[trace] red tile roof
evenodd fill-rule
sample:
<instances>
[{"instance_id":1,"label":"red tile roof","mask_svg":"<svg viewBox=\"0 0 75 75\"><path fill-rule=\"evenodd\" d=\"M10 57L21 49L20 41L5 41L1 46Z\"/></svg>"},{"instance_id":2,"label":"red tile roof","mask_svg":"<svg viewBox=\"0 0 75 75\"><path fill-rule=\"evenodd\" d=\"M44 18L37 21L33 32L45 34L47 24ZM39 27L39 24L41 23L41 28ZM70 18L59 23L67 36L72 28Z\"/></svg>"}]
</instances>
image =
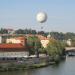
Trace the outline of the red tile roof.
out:
<instances>
[{"instance_id":1,"label":"red tile roof","mask_svg":"<svg viewBox=\"0 0 75 75\"><path fill-rule=\"evenodd\" d=\"M15 39L24 40L27 38L23 37L18 37Z\"/></svg>"},{"instance_id":2,"label":"red tile roof","mask_svg":"<svg viewBox=\"0 0 75 75\"><path fill-rule=\"evenodd\" d=\"M50 40L46 37L41 35L37 35L37 37L41 40Z\"/></svg>"},{"instance_id":3,"label":"red tile roof","mask_svg":"<svg viewBox=\"0 0 75 75\"><path fill-rule=\"evenodd\" d=\"M28 49L25 47L21 44L0 44L0 52L17 52L26 51Z\"/></svg>"},{"instance_id":4,"label":"red tile roof","mask_svg":"<svg viewBox=\"0 0 75 75\"><path fill-rule=\"evenodd\" d=\"M0 44L0 48L17 48L15 49L19 48L23 48L25 47L21 44Z\"/></svg>"}]
</instances>

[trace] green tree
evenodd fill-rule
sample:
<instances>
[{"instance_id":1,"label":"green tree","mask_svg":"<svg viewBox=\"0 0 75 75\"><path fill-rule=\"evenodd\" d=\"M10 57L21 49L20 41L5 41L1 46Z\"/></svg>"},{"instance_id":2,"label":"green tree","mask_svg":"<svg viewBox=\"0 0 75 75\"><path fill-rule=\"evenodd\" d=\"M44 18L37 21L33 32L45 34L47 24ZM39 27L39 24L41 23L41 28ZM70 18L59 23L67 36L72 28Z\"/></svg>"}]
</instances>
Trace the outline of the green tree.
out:
<instances>
[{"instance_id":1,"label":"green tree","mask_svg":"<svg viewBox=\"0 0 75 75\"><path fill-rule=\"evenodd\" d=\"M27 44L29 48L29 52L31 56L31 54L36 54L34 53L38 54L39 51L38 51L41 46L40 39L39 41L38 37L34 36L29 36L27 39Z\"/></svg>"},{"instance_id":2,"label":"green tree","mask_svg":"<svg viewBox=\"0 0 75 75\"><path fill-rule=\"evenodd\" d=\"M19 29L14 32L17 34L36 34L37 33L36 30L28 29Z\"/></svg>"},{"instance_id":3,"label":"green tree","mask_svg":"<svg viewBox=\"0 0 75 75\"><path fill-rule=\"evenodd\" d=\"M70 39L74 39L75 37L75 33L68 32L65 34L65 38L66 40Z\"/></svg>"},{"instance_id":4,"label":"green tree","mask_svg":"<svg viewBox=\"0 0 75 75\"><path fill-rule=\"evenodd\" d=\"M0 30L0 34L8 34L8 30L6 29L1 28Z\"/></svg>"},{"instance_id":5,"label":"green tree","mask_svg":"<svg viewBox=\"0 0 75 75\"><path fill-rule=\"evenodd\" d=\"M50 56L56 61L57 59L58 57L58 59L62 56L64 51L65 45L63 41L62 42L58 40L52 39L50 39L50 41L47 47L47 51Z\"/></svg>"},{"instance_id":6,"label":"green tree","mask_svg":"<svg viewBox=\"0 0 75 75\"><path fill-rule=\"evenodd\" d=\"M57 40L61 40L65 39L65 37L63 33L61 32L50 32L50 33L53 38Z\"/></svg>"}]
</instances>

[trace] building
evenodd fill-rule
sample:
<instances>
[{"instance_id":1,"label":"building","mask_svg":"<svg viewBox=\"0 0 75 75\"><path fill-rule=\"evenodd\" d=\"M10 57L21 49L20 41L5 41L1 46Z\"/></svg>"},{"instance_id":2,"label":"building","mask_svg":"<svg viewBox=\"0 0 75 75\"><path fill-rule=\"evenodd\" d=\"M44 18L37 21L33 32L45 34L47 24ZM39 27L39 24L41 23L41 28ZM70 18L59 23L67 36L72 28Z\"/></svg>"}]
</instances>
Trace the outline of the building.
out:
<instances>
[{"instance_id":1,"label":"building","mask_svg":"<svg viewBox=\"0 0 75 75\"><path fill-rule=\"evenodd\" d=\"M27 49L28 49L26 43L27 45L26 38L22 37L21 37L16 38L20 40L19 44L18 42L16 43L10 43L4 44L0 44L0 59L3 60L11 59L12 60L16 60L20 58L27 57L28 57L29 53Z\"/></svg>"},{"instance_id":2,"label":"building","mask_svg":"<svg viewBox=\"0 0 75 75\"><path fill-rule=\"evenodd\" d=\"M68 46L71 46L72 45L71 40L72 39L68 39L66 42Z\"/></svg>"},{"instance_id":3,"label":"building","mask_svg":"<svg viewBox=\"0 0 75 75\"><path fill-rule=\"evenodd\" d=\"M41 39L41 43L44 48L46 48L49 42L49 39Z\"/></svg>"},{"instance_id":4,"label":"building","mask_svg":"<svg viewBox=\"0 0 75 75\"><path fill-rule=\"evenodd\" d=\"M27 57L28 56L28 52L26 47L21 44L0 44L0 57L18 57L16 58L21 57Z\"/></svg>"},{"instance_id":5,"label":"building","mask_svg":"<svg viewBox=\"0 0 75 75\"><path fill-rule=\"evenodd\" d=\"M14 30L9 28L7 29L5 30L7 30L9 34L13 34L14 32Z\"/></svg>"},{"instance_id":6,"label":"building","mask_svg":"<svg viewBox=\"0 0 75 75\"><path fill-rule=\"evenodd\" d=\"M13 43L12 44L22 43L24 45L26 41L27 40L23 37L17 37L15 38L8 38L6 39L6 43L11 43L9 44Z\"/></svg>"},{"instance_id":7,"label":"building","mask_svg":"<svg viewBox=\"0 0 75 75\"><path fill-rule=\"evenodd\" d=\"M0 36L0 45L2 42L2 36Z\"/></svg>"},{"instance_id":8,"label":"building","mask_svg":"<svg viewBox=\"0 0 75 75\"><path fill-rule=\"evenodd\" d=\"M38 39L39 38L41 43L44 48L46 48L49 42L49 38L45 37L41 35L38 35Z\"/></svg>"}]
</instances>

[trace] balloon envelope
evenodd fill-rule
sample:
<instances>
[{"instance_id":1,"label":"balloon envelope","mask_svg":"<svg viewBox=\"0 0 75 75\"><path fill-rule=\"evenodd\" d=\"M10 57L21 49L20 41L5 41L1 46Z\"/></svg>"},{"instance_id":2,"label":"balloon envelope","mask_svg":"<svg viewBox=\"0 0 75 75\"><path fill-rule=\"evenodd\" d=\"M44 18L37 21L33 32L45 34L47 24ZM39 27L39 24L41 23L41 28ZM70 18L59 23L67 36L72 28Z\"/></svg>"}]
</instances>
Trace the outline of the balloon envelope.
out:
<instances>
[{"instance_id":1,"label":"balloon envelope","mask_svg":"<svg viewBox=\"0 0 75 75\"><path fill-rule=\"evenodd\" d=\"M40 23L44 23L47 19L47 14L44 12L39 12L36 16L37 21Z\"/></svg>"}]
</instances>

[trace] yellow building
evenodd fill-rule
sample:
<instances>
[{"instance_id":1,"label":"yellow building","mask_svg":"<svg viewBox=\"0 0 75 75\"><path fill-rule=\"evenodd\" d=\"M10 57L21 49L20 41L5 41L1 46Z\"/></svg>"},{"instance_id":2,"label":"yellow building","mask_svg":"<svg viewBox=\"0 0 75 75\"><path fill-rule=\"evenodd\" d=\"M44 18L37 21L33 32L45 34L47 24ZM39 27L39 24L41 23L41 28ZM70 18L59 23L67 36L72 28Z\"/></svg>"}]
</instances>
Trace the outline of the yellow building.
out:
<instances>
[{"instance_id":1,"label":"yellow building","mask_svg":"<svg viewBox=\"0 0 75 75\"><path fill-rule=\"evenodd\" d=\"M48 39L44 39L44 41L42 38L41 43L44 48L46 48L49 42L49 40Z\"/></svg>"},{"instance_id":2,"label":"yellow building","mask_svg":"<svg viewBox=\"0 0 75 75\"><path fill-rule=\"evenodd\" d=\"M41 43L44 48L46 48L49 42L49 38L45 37L41 35L38 35L38 39L39 38Z\"/></svg>"},{"instance_id":3,"label":"yellow building","mask_svg":"<svg viewBox=\"0 0 75 75\"><path fill-rule=\"evenodd\" d=\"M23 37L19 37L15 38L10 38L6 39L6 43L11 43L16 44L20 43L24 45L25 44L25 40L27 40Z\"/></svg>"}]
</instances>

